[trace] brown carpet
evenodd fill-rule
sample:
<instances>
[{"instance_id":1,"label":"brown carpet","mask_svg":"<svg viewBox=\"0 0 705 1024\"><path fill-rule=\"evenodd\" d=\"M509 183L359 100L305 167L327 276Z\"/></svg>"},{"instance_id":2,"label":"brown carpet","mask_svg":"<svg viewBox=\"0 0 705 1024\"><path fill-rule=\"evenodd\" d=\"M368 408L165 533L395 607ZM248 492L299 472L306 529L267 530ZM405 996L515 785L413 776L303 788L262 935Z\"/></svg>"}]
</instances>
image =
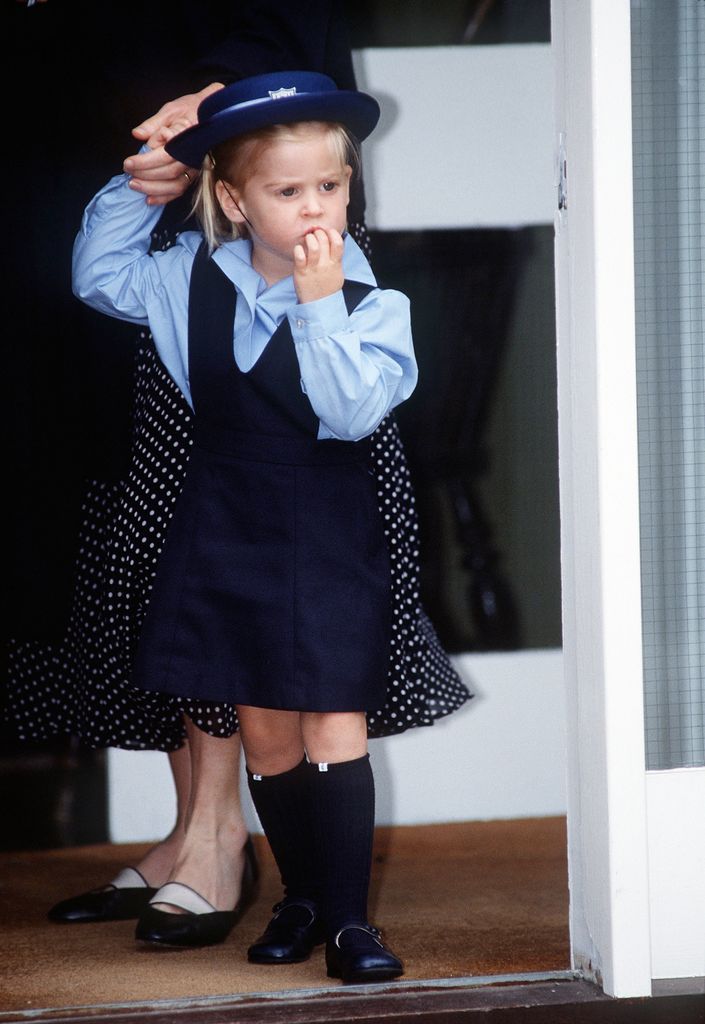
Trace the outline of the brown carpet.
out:
<instances>
[{"instance_id":1,"label":"brown carpet","mask_svg":"<svg viewBox=\"0 0 705 1024\"><path fill-rule=\"evenodd\" d=\"M390 945L405 961L405 981L568 969L569 965L567 876L565 819L551 818L412 827L377 829L371 908L372 920L383 927ZM103 883L121 867L137 860L145 847L136 845L77 847L52 851L0 854L3 938L3 953L0 971L0 1011L79 1006L195 996L340 986L325 977L322 949L317 949L309 962L297 965L266 967L247 964L245 949L260 933L279 894L276 871L263 838L254 837L263 870L259 898L224 944L201 950L166 950L135 946L132 921L95 925L55 925L45 920L46 909L57 900Z\"/></svg>"}]
</instances>

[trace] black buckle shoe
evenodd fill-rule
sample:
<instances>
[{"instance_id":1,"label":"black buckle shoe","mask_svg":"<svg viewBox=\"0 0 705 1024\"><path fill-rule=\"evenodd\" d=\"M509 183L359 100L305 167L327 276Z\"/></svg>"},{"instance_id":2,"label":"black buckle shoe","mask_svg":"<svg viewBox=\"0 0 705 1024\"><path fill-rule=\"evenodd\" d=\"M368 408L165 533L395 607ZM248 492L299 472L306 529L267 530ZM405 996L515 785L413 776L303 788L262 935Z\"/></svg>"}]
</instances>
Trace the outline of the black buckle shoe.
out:
<instances>
[{"instance_id":1,"label":"black buckle shoe","mask_svg":"<svg viewBox=\"0 0 705 1024\"><path fill-rule=\"evenodd\" d=\"M136 927L135 938L140 941L158 945L178 947L200 947L214 944L224 941L249 905L253 902L256 892L259 870L252 840L248 838L245 848L245 865L238 904L232 911L218 911L193 889L178 882L167 883L154 896L152 902L166 902L187 910L185 914L169 913L148 904L140 916Z\"/></svg>"},{"instance_id":2,"label":"black buckle shoe","mask_svg":"<svg viewBox=\"0 0 705 1024\"><path fill-rule=\"evenodd\" d=\"M378 982L395 978L404 973L402 962L382 943L380 930L368 924L351 924L340 929L335 938L326 944L326 963L328 977L341 978L344 983Z\"/></svg>"},{"instance_id":3,"label":"black buckle shoe","mask_svg":"<svg viewBox=\"0 0 705 1024\"><path fill-rule=\"evenodd\" d=\"M140 916L157 890L149 886L141 874L134 868L124 868L113 882L103 888L89 891L61 901L48 910L48 918L52 921L60 923L90 923L132 919Z\"/></svg>"},{"instance_id":4,"label":"black buckle shoe","mask_svg":"<svg viewBox=\"0 0 705 1024\"><path fill-rule=\"evenodd\" d=\"M322 924L318 917L316 905L309 900L292 898L284 900L273 907L274 915L261 937L248 948L248 960L253 963L263 964L286 963L299 963L309 958L314 947L324 941L325 936Z\"/></svg>"}]
</instances>

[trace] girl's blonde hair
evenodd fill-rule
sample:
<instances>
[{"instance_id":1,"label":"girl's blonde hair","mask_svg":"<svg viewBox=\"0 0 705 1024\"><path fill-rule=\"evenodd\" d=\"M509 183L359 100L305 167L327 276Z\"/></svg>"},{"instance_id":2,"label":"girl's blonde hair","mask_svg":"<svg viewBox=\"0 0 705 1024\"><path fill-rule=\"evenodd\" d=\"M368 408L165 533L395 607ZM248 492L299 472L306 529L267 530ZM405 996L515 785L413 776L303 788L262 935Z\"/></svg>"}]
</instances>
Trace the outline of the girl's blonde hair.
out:
<instances>
[{"instance_id":1,"label":"girl's blonde hair","mask_svg":"<svg viewBox=\"0 0 705 1024\"><path fill-rule=\"evenodd\" d=\"M192 211L197 218L211 252L224 242L247 236L246 225L236 224L228 219L221 208L216 192L216 183L220 180L241 191L254 170L262 151L274 141L298 140L302 135L315 131L327 134L334 154L339 159L341 168L349 165L353 171L353 177L359 175L360 166L359 145L345 126L339 123L309 121L270 125L227 141L214 148L205 158L195 193Z\"/></svg>"}]
</instances>

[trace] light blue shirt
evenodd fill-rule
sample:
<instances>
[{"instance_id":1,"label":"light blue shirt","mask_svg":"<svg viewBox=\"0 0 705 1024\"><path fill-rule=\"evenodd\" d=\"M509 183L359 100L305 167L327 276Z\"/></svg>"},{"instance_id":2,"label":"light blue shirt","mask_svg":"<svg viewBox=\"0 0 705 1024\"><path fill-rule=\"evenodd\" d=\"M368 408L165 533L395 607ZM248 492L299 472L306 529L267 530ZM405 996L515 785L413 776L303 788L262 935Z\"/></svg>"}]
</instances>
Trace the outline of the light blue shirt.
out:
<instances>
[{"instance_id":1,"label":"light blue shirt","mask_svg":"<svg viewBox=\"0 0 705 1024\"><path fill-rule=\"evenodd\" d=\"M379 289L367 260L352 238L346 234L343 261L345 278L375 286L349 316L342 291L313 302L298 304L291 275L269 287L251 264L251 242L243 239L221 245L212 257L238 291L232 352L239 368L246 372L251 369L284 317L288 317L300 369L301 385L319 419L318 437L358 440L371 434L387 413L410 396L417 382L417 369L412 342L408 298L398 291ZM73 247L73 293L93 308L114 317L149 327L163 363L191 405L188 366L188 295L192 265L203 236L198 232L183 232L170 249L149 254L150 236L161 214L161 208L146 205L145 197L129 188L126 174L114 177L89 203Z\"/></svg>"}]
</instances>

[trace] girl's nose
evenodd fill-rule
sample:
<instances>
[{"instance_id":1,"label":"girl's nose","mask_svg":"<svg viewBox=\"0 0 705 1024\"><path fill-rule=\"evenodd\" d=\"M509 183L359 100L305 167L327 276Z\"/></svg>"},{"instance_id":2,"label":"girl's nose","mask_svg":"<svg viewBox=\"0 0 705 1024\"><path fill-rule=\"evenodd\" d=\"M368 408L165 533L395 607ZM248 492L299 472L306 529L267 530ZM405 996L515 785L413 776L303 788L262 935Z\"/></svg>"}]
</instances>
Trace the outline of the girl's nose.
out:
<instances>
[{"instance_id":1,"label":"girl's nose","mask_svg":"<svg viewBox=\"0 0 705 1024\"><path fill-rule=\"evenodd\" d=\"M316 192L306 195L304 201L304 211L307 216L315 216L319 215L324 211L321 203L320 198Z\"/></svg>"}]
</instances>

